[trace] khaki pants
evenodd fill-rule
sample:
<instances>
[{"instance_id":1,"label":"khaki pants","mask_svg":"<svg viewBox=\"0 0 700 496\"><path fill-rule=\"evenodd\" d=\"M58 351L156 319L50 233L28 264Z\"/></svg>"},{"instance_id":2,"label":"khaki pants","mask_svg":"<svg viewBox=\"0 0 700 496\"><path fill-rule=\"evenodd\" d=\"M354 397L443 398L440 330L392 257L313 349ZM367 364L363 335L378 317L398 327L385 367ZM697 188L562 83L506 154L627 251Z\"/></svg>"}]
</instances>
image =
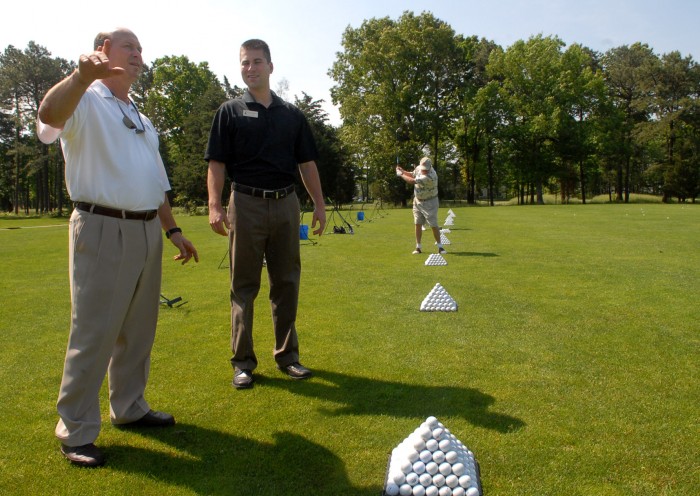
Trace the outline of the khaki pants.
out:
<instances>
[{"instance_id":1,"label":"khaki pants","mask_svg":"<svg viewBox=\"0 0 700 496\"><path fill-rule=\"evenodd\" d=\"M231 362L234 367L253 370L257 367L258 361L254 351L253 336L254 301L258 294L264 257L266 262L270 288L269 298L271 307L275 338L274 359L281 367L299 361L299 347L295 323L296 319L301 269L299 245L300 206L295 192L279 200L260 198L234 191L231 195L228 212L231 228L229 235L230 249L231 301L231 320L232 324L231 343L233 354Z\"/></svg>"},{"instance_id":2,"label":"khaki pants","mask_svg":"<svg viewBox=\"0 0 700 496\"><path fill-rule=\"evenodd\" d=\"M71 326L57 408L60 418L55 431L57 437L66 445L77 446L94 442L99 433L101 424L99 394L105 375L109 375L110 419L115 424L131 422L145 415L150 408L143 396L149 373L151 347L154 340L158 314L163 244L159 218L149 221L118 219L75 210L71 216L69 236L69 266L72 309Z\"/></svg>"}]
</instances>

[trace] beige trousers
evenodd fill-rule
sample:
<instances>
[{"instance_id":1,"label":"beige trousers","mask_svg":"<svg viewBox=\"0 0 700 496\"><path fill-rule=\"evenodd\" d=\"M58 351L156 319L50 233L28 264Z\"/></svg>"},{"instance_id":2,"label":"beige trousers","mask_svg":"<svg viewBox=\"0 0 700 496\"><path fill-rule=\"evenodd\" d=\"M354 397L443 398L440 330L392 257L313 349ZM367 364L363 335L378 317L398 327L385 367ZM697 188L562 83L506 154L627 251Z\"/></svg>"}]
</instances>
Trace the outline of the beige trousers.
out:
<instances>
[{"instance_id":1,"label":"beige trousers","mask_svg":"<svg viewBox=\"0 0 700 496\"><path fill-rule=\"evenodd\" d=\"M274 358L277 364L283 367L299 360L299 344L295 325L296 321L301 269L299 232L300 218L300 208L298 198L294 193L282 199L264 199L233 191L231 195L228 214L232 225L229 235L230 246L232 345L233 354L231 361L233 367L252 370L257 367L258 361L253 344L254 303L260 288L263 259L265 259L270 287L269 295L275 338Z\"/></svg>"},{"instance_id":2,"label":"beige trousers","mask_svg":"<svg viewBox=\"0 0 700 496\"><path fill-rule=\"evenodd\" d=\"M94 442L101 428L99 391L107 373L109 378L110 419L113 424L127 423L141 418L150 408L144 397L158 315L163 245L159 218L148 221L118 219L75 210L71 216L69 235L69 268L72 310L70 334L57 406L60 419L55 430L56 435L65 445L78 446Z\"/></svg>"}]
</instances>

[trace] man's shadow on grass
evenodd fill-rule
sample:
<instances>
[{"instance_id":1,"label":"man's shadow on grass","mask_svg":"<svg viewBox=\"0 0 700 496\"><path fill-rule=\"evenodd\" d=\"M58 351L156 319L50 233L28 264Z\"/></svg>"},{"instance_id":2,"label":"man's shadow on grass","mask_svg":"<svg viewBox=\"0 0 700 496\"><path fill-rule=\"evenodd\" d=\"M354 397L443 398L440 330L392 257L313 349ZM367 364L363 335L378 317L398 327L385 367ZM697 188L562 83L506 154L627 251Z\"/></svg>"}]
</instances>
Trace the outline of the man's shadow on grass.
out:
<instances>
[{"instance_id":1,"label":"man's shadow on grass","mask_svg":"<svg viewBox=\"0 0 700 496\"><path fill-rule=\"evenodd\" d=\"M489 252L471 252L465 251L467 252L454 251L450 250L448 253L449 256L464 257L480 257L487 258L498 257L499 255L495 253Z\"/></svg>"},{"instance_id":2,"label":"man's shadow on grass","mask_svg":"<svg viewBox=\"0 0 700 496\"><path fill-rule=\"evenodd\" d=\"M275 432L273 443L267 443L187 424L178 424L171 429L134 429L132 432L158 441L178 451L174 454L167 447L161 450L137 448L129 445L127 439L123 445L119 444L108 447L108 467L117 471L143 475L170 485L179 486L203 495L224 495L228 496L314 494L351 494L361 496L376 496L381 490L381 484L367 488L357 488L350 483L343 462L331 451L298 435L287 432Z\"/></svg>"},{"instance_id":3,"label":"man's shadow on grass","mask_svg":"<svg viewBox=\"0 0 700 496\"><path fill-rule=\"evenodd\" d=\"M318 400L336 403L338 407L321 410L329 416L354 415L386 415L390 416L425 419L429 416L444 417L461 417L473 425L503 433L508 433L521 429L526 424L521 420L489 409L496 402L493 397L472 388L448 386L427 386L354 376L330 371L316 370L311 380L301 382L291 381L285 378L258 376L258 384L284 389L293 394L304 395Z\"/></svg>"}]
</instances>

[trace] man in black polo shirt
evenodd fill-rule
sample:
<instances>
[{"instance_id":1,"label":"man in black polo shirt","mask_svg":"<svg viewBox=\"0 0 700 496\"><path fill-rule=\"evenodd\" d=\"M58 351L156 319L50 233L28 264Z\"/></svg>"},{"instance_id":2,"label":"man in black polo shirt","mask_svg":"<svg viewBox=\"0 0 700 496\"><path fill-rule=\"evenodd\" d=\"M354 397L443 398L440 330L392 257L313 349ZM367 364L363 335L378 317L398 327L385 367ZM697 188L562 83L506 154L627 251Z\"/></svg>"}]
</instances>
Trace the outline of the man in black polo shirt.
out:
<instances>
[{"instance_id":1,"label":"man in black polo shirt","mask_svg":"<svg viewBox=\"0 0 700 496\"><path fill-rule=\"evenodd\" d=\"M244 42L240 49L240 65L242 77L248 89L242 97L228 101L221 105L214 117L205 158L208 162L209 221L213 232L229 236L232 316L233 384L235 388L248 388L253 386L253 371L259 364L254 351L252 334L254 301L259 291L263 260L267 263L275 340L274 358L279 369L295 379L307 379L312 372L300 364L297 332L295 328L301 267L299 249L300 209L294 186L298 172L314 204L312 227L314 234L321 235L326 223L325 206L316 163L317 151L308 123L300 110L281 99L270 90L269 78L273 70L269 48L265 41L254 39ZM221 198L226 176L233 182L227 216L224 211Z\"/></svg>"}]
</instances>

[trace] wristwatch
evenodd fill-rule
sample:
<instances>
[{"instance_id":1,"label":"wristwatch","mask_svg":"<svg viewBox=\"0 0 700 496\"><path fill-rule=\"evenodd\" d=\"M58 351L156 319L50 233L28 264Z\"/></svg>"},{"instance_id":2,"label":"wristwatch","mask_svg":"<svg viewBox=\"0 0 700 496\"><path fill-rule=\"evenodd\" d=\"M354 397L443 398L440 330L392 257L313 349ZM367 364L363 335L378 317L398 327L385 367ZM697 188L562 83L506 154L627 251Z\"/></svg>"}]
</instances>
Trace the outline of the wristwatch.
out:
<instances>
[{"instance_id":1,"label":"wristwatch","mask_svg":"<svg viewBox=\"0 0 700 496\"><path fill-rule=\"evenodd\" d=\"M170 229L165 232L165 235L167 239L170 239L171 235L177 233L182 233L182 229L178 227L175 227Z\"/></svg>"}]
</instances>

